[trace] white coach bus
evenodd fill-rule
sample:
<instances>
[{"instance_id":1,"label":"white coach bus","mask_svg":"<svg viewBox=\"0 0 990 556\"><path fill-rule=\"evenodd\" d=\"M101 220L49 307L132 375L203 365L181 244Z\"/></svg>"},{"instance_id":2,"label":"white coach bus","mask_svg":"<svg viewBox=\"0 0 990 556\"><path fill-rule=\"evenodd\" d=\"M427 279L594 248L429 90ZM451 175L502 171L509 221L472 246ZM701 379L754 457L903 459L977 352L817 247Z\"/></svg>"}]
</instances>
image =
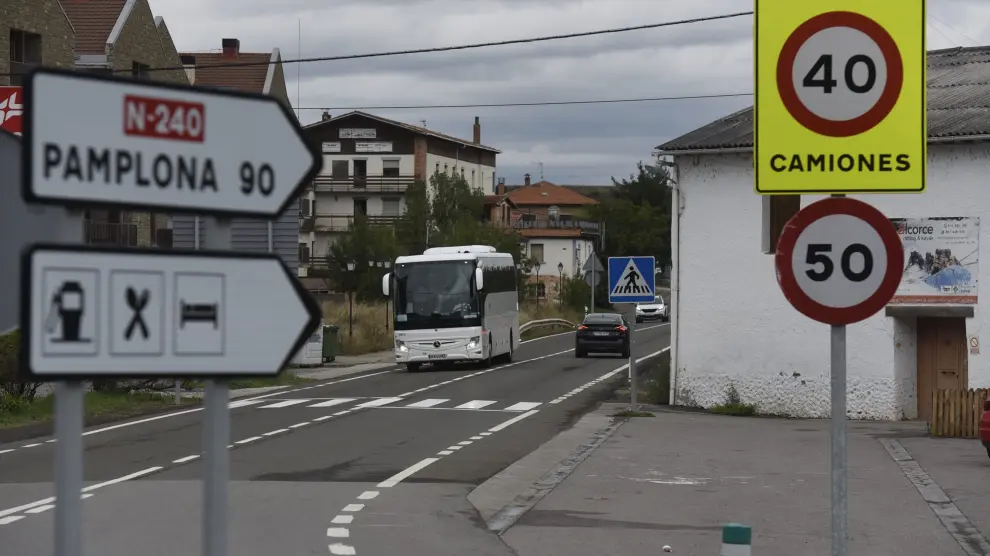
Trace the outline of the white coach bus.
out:
<instances>
[{"instance_id":1,"label":"white coach bus","mask_svg":"<svg viewBox=\"0 0 990 556\"><path fill-rule=\"evenodd\" d=\"M421 255L404 256L396 259L392 272L383 277L382 288L385 296L391 297L394 309L394 341L396 362L405 364L410 372L418 371L423 363L440 364L471 361L490 366L494 360L511 361L514 349L519 345L519 322L516 266L512 254L498 253L492 246L472 245L464 246L429 248Z\"/></svg>"}]
</instances>

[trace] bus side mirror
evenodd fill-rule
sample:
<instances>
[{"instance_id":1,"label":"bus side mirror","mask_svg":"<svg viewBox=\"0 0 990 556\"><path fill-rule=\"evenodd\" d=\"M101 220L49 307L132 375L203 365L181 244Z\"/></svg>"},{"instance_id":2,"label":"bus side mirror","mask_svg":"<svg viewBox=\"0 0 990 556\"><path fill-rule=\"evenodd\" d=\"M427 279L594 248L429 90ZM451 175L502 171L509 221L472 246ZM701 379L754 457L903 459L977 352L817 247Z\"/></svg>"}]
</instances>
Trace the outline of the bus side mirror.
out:
<instances>
[{"instance_id":1,"label":"bus side mirror","mask_svg":"<svg viewBox=\"0 0 990 556\"><path fill-rule=\"evenodd\" d=\"M475 268L475 275L476 287L478 291L482 291L484 287L484 283L483 270L479 268Z\"/></svg>"},{"instance_id":2,"label":"bus side mirror","mask_svg":"<svg viewBox=\"0 0 990 556\"><path fill-rule=\"evenodd\" d=\"M386 273L382 279L382 289L383 295L387 297L390 296L390 285L391 273Z\"/></svg>"}]
</instances>

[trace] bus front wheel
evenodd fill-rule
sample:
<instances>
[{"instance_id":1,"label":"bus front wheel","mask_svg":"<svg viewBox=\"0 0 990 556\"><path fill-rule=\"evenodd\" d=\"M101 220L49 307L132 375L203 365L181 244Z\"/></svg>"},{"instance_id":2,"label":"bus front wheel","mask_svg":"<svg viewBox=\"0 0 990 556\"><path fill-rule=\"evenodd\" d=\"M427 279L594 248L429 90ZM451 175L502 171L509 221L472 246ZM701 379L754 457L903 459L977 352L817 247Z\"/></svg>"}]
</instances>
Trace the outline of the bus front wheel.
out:
<instances>
[{"instance_id":1,"label":"bus front wheel","mask_svg":"<svg viewBox=\"0 0 990 556\"><path fill-rule=\"evenodd\" d=\"M408 372L415 372L419 371L421 364L419 363L408 363L406 364Z\"/></svg>"}]
</instances>

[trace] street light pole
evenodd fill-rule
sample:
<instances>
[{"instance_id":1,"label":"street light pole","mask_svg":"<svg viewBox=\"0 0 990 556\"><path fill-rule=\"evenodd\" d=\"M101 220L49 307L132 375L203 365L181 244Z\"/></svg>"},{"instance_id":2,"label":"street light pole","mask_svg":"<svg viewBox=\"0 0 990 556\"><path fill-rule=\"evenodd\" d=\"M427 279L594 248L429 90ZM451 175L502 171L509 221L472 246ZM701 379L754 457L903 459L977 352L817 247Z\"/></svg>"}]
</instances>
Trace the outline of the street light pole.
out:
<instances>
[{"instance_id":1,"label":"street light pole","mask_svg":"<svg viewBox=\"0 0 990 556\"><path fill-rule=\"evenodd\" d=\"M386 297L385 326L386 333L389 329L389 297ZM391 263L389 260L385 260L381 263L386 273L390 271Z\"/></svg>"},{"instance_id":2,"label":"street light pole","mask_svg":"<svg viewBox=\"0 0 990 556\"><path fill-rule=\"evenodd\" d=\"M349 285L348 289L349 311L349 338L353 338L353 302L354 290L353 283L354 281L353 276L356 266L355 262L347 262L346 266L347 270L347 282Z\"/></svg>"},{"instance_id":3,"label":"street light pole","mask_svg":"<svg viewBox=\"0 0 990 556\"><path fill-rule=\"evenodd\" d=\"M563 263L559 262L557 266L559 276L558 283L558 289L559 307L562 308L563 304L563 282L562 275L564 267Z\"/></svg>"},{"instance_id":4,"label":"street light pole","mask_svg":"<svg viewBox=\"0 0 990 556\"><path fill-rule=\"evenodd\" d=\"M536 274L536 310L539 311L540 287L540 281L539 272L541 267L540 263L535 263L534 267Z\"/></svg>"}]
</instances>

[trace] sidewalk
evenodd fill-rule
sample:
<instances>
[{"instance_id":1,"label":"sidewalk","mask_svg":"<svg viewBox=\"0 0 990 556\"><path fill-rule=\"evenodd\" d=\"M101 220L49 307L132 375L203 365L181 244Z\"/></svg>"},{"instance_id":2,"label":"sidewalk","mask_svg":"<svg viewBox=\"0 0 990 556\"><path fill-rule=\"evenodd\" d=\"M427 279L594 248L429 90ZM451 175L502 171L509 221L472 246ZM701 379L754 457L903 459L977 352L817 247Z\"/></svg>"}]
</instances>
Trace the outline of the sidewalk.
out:
<instances>
[{"instance_id":1,"label":"sidewalk","mask_svg":"<svg viewBox=\"0 0 990 556\"><path fill-rule=\"evenodd\" d=\"M530 508L501 537L519 556L624 554L630 556L662 553L661 548L668 544L676 555L705 556L719 555L721 524L734 521L753 527L753 556L827 556L830 552L830 490L828 421L729 417L660 409L651 417L632 418L610 431L611 435L579 463L571 461L573 472L543 497L537 496L528 506L521 496L515 500ZM908 442L924 435L924 425L912 423L849 423L849 555L900 556L907 554L965 554L882 444L881 438L900 438ZM598 422L626 406L608 404L585 418ZM499 479L532 472L509 467ZM500 517L482 514L492 529ZM543 483L556 483L553 471L544 475ZM556 477L566 474L566 465L556 468Z\"/></svg>"}]
</instances>

